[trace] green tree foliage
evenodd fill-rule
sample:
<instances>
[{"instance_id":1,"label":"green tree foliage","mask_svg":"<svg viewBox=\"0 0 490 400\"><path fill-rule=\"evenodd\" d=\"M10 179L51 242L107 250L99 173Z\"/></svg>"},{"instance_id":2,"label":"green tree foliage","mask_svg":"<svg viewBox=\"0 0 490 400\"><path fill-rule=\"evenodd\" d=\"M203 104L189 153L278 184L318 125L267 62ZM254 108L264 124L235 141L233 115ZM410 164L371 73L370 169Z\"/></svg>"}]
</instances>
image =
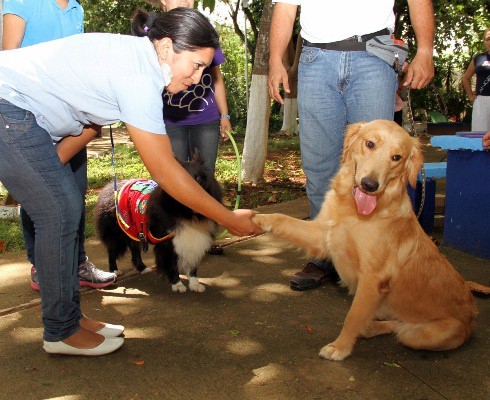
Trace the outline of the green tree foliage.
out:
<instances>
[{"instance_id":1,"label":"green tree foliage","mask_svg":"<svg viewBox=\"0 0 490 400\"><path fill-rule=\"evenodd\" d=\"M223 77L225 82L227 99L232 122L234 127L245 127L247 118L246 101L246 85L245 56L244 45L239 38L234 32L233 28L225 25L221 25L216 27L220 34L220 38L222 49L226 59L226 62L220 66ZM251 73L252 67L250 63L248 70Z\"/></svg>"},{"instance_id":2,"label":"green tree foliage","mask_svg":"<svg viewBox=\"0 0 490 400\"><path fill-rule=\"evenodd\" d=\"M490 2L486 0L433 0L436 27L435 32L435 75L433 82L443 97L448 108L448 116L453 116L459 119L468 118L471 107L461 84L461 77L474 55L483 51L482 37L484 29L490 26ZM407 0L395 0L395 11L397 18L395 29L397 35L407 40L411 48L411 56L416 53L416 45L414 32L410 22ZM412 92L413 98L413 107L429 110L437 110L437 104L434 91L430 89Z\"/></svg>"},{"instance_id":3,"label":"green tree foliage","mask_svg":"<svg viewBox=\"0 0 490 400\"><path fill-rule=\"evenodd\" d=\"M113 33L130 34L131 30L130 26L133 14L139 7L148 11L157 11L155 9L142 0L127 0L123 1L111 0L80 0L85 12L85 32L106 32Z\"/></svg>"}]
</instances>

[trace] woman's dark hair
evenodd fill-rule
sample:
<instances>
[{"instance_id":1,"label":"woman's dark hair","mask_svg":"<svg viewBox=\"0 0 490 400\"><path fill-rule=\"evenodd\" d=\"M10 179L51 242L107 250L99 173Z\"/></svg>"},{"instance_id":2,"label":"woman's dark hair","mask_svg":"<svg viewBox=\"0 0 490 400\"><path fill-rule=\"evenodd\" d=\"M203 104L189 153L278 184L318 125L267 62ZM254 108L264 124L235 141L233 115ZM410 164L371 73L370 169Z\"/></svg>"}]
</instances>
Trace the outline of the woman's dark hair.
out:
<instances>
[{"instance_id":1,"label":"woman's dark hair","mask_svg":"<svg viewBox=\"0 0 490 400\"><path fill-rule=\"evenodd\" d=\"M138 10L134 15L131 26L132 35L141 37L146 36L151 40L160 40L166 37L172 39L174 51L178 53L182 51L195 51L201 48L212 48L217 49L219 46L219 38L217 33L206 17L196 10L185 7L179 7L158 15L153 12L149 14L142 10Z\"/></svg>"}]
</instances>

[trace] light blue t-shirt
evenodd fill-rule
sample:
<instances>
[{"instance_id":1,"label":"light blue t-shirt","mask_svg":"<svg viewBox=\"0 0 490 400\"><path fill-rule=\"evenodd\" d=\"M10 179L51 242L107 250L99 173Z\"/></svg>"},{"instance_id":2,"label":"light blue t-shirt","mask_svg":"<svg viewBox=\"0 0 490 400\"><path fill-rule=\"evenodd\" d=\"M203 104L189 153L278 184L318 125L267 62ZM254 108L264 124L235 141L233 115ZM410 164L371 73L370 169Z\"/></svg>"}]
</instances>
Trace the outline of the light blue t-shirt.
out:
<instances>
[{"instance_id":1,"label":"light blue t-shirt","mask_svg":"<svg viewBox=\"0 0 490 400\"><path fill-rule=\"evenodd\" d=\"M0 52L0 97L19 107L30 111L35 115L37 123L46 130L54 139L80 134L84 126L90 124L107 125L122 121L145 131L158 134L166 134L163 119L163 110L162 94L165 84L163 75L154 46L148 38L106 33L86 33L18 49Z\"/></svg>"},{"instance_id":2,"label":"light blue t-shirt","mask_svg":"<svg viewBox=\"0 0 490 400\"><path fill-rule=\"evenodd\" d=\"M26 21L26 27L23 40L20 47L24 47L84 32L84 26L83 22L84 16L83 10L79 3L75 0L69 0L67 7L63 10L55 0L4 0L2 14L14 14Z\"/></svg>"}]
</instances>

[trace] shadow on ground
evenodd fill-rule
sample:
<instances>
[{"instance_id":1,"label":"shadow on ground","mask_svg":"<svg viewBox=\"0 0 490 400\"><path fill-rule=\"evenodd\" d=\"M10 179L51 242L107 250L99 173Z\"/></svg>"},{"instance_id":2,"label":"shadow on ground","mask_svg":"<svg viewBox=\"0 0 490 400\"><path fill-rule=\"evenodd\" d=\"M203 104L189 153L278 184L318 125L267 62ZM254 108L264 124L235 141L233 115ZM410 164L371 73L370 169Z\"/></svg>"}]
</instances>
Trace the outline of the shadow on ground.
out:
<instances>
[{"instance_id":1,"label":"shadow on ground","mask_svg":"<svg viewBox=\"0 0 490 400\"><path fill-rule=\"evenodd\" d=\"M206 292L177 294L155 273L143 275L130 273L129 259L121 266L130 276L109 289L84 292L82 299L83 312L94 318L124 324L126 328L126 340L122 349L114 354L94 359L47 356L41 349L42 330L37 295L29 286L28 266L21 253L0 259L0 307L7 311L0 319L0 398L13 399L97 399L416 399L484 399L489 395L489 299L477 299L480 312L478 327L468 343L454 351L434 353L407 349L388 336L359 341L352 356L343 362L326 361L316 356L321 347L335 339L352 300L342 288L330 284L309 292L294 292L289 289L288 278L304 261L301 254L264 235L227 246L223 256L208 256L200 268L199 276L207 288ZM443 247L443 252L466 278L488 284L489 262ZM107 265L103 248L96 240L87 244L91 260L103 268ZM153 266L149 253L145 259Z\"/></svg>"}]
</instances>

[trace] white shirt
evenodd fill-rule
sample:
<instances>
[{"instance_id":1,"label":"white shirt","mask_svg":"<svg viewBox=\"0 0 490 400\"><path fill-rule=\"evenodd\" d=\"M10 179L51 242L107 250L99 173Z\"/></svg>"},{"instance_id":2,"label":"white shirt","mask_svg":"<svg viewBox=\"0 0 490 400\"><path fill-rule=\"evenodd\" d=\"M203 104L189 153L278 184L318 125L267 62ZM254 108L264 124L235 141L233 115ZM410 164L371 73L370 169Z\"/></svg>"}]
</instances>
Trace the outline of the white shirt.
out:
<instances>
[{"instance_id":1,"label":"white shirt","mask_svg":"<svg viewBox=\"0 0 490 400\"><path fill-rule=\"evenodd\" d=\"M342 40L354 36L359 36L376 32L385 28L394 29L395 17L393 12L394 0L272 0L276 3L284 3L301 6L300 21L302 38L312 43L328 43Z\"/></svg>"},{"instance_id":2,"label":"white shirt","mask_svg":"<svg viewBox=\"0 0 490 400\"><path fill-rule=\"evenodd\" d=\"M47 130L54 140L58 140L65 136L80 134L84 125L92 124L105 125L122 121L146 131L158 134L166 134L163 119L163 109L162 94L165 84L162 72L154 46L147 37L135 37L115 34L95 33L85 33L24 48L0 52L0 97L19 107L30 111L35 115L38 125Z\"/></svg>"}]
</instances>

